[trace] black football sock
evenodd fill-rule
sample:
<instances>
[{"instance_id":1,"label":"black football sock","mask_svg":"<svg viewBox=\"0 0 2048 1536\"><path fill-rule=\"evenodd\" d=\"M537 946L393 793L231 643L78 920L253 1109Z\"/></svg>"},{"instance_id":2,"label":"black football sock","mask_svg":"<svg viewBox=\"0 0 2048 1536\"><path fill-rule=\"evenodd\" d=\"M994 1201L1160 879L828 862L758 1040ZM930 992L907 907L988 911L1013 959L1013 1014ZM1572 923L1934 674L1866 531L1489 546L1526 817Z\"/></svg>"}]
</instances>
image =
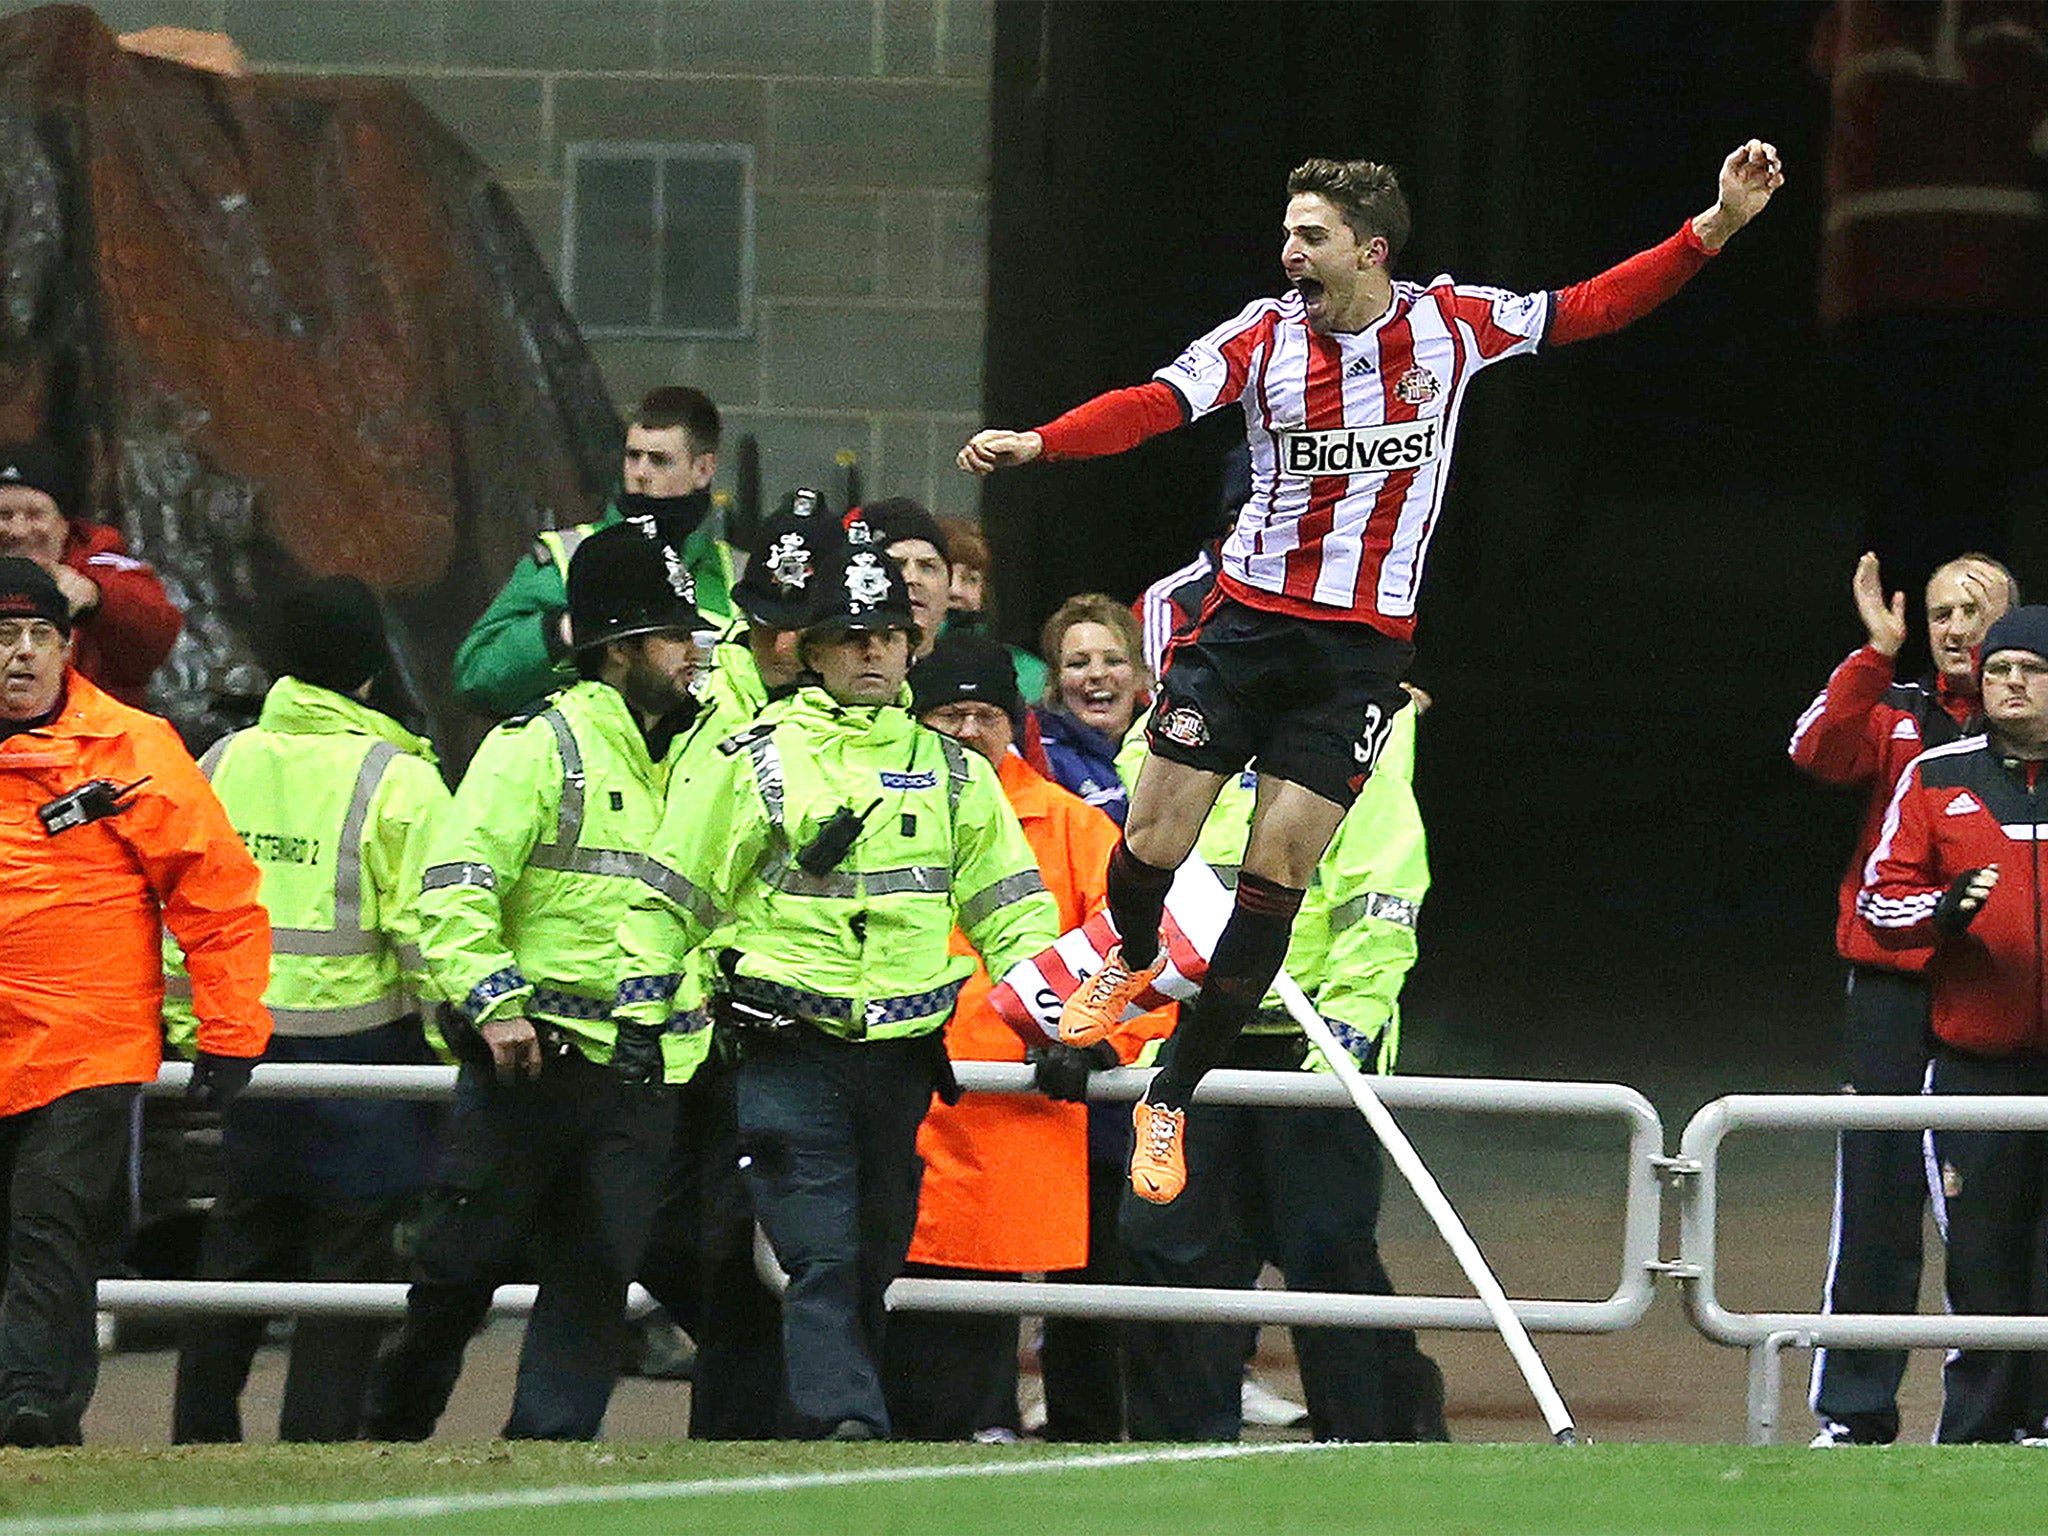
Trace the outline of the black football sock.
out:
<instances>
[{"instance_id":1,"label":"black football sock","mask_svg":"<svg viewBox=\"0 0 2048 1536\"><path fill-rule=\"evenodd\" d=\"M1157 957L1165 900L1174 877L1174 870L1159 868L1136 858L1120 838L1108 861L1106 887L1107 907L1118 934L1125 963L1133 972L1148 968Z\"/></svg>"},{"instance_id":2,"label":"black football sock","mask_svg":"<svg viewBox=\"0 0 2048 1536\"><path fill-rule=\"evenodd\" d=\"M1148 1103L1185 1109L1201 1077L1224 1060L1265 996L1285 959L1293 921L1306 893L1246 872L1240 876L1234 909L1217 942L1202 989L1192 1005L1184 1005L1181 1022L1162 1048L1160 1068L1145 1093Z\"/></svg>"}]
</instances>

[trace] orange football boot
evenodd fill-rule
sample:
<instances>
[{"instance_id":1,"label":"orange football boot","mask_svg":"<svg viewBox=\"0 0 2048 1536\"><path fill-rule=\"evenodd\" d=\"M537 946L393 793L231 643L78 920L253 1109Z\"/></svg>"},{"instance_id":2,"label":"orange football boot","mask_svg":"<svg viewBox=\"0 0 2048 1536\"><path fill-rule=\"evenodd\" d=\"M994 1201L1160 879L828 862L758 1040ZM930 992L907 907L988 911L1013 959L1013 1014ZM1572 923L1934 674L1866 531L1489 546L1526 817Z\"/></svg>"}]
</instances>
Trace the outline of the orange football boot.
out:
<instances>
[{"instance_id":1,"label":"orange football boot","mask_svg":"<svg viewBox=\"0 0 2048 1536\"><path fill-rule=\"evenodd\" d=\"M1171 1203L1184 1189L1187 1178L1185 1158L1185 1111L1153 1105L1141 1100L1133 1108L1135 1139L1130 1165L1130 1181L1135 1194L1153 1204Z\"/></svg>"},{"instance_id":2,"label":"orange football boot","mask_svg":"<svg viewBox=\"0 0 2048 1536\"><path fill-rule=\"evenodd\" d=\"M1122 1020L1126 1010L1164 970L1167 957L1163 947L1150 968L1135 973L1125 967L1121 946L1112 947L1100 969L1090 976L1062 1006L1058 1033L1062 1042L1083 1049L1104 1040Z\"/></svg>"}]
</instances>

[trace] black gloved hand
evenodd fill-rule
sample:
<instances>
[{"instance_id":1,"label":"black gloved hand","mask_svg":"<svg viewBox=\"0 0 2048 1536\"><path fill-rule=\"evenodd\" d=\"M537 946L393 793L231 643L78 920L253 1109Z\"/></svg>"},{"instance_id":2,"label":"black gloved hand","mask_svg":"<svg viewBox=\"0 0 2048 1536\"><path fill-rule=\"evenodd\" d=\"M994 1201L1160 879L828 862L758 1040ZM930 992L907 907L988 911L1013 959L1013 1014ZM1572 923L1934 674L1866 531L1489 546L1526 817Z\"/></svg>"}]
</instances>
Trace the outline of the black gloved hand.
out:
<instances>
[{"instance_id":1,"label":"black gloved hand","mask_svg":"<svg viewBox=\"0 0 2048 1536\"><path fill-rule=\"evenodd\" d=\"M201 1050L196 1059L185 1097L213 1111L224 1112L232 1101L247 1087L258 1058L219 1055Z\"/></svg>"},{"instance_id":2,"label":"black gloved hand","mask_svg":"<svg viewBox=\"0 0 2048 1536\"><path fill-rule=\"evenodd\" d=\"M663 1030L650 1025L622 1022L616 1025L617 1034L611 1062L612 1071L621 1083L631 1086L658 1086L664 1081L664 1065L661 1041Z\"/></svg>"},{"instance_id":3,"label":"black gloved hand","mask_svg":"<svg viewBox=\"0 0 2048 1536\"><path fill-rule=\"evenodd\" d=\"M1089 1076L1094 1070L1113 1069L1122 1064L1114 1046L1105 1040L1085 1048L1078 1048L1059 1042L1048 1043L1034 1058L1034 1088L1050 1099L1069 1102L1085 1102Z\"/></svg>"},{"instance_id":4,"label":"black gloved hand","mask_svg":"<svg viewBox=\"0 0 2048 1536\"><path fill-rule=\"evenodd\" d=\"M1956 877L1938 902L1932 917L1933 924L1940 933L1952 937L1960 935L1967 930L1988 899L1989 889L1977 892L1973 888L1991 867L1968 870Z\"/></svg>"}]
</instances>

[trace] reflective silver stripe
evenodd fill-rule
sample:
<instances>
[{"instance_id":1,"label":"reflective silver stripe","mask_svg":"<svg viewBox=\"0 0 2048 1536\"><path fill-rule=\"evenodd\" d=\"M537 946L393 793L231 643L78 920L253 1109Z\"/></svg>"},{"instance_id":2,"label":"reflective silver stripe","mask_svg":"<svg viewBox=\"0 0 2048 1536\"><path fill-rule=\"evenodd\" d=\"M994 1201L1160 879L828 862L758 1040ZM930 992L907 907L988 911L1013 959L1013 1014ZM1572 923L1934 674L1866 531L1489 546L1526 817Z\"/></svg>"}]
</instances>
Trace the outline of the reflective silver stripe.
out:
<instances>
[{"instance_id":1,"label":"reflective silver stripe","mask_svg":"<svg viewBox=\"0 0 2048 1536\"><path fill-rule=\"evenodd\" d=\"M1419 903L1413 900L1385 893L1368 892L1344 902L1331 910L1329 922L1332 933L1340 933L1364 918L1375 918L1413 929L1416 925Z\"/></svg>"},{"instance_id":2,"label":"reflective silver stripe","mask_svg":"<svg viewBox=\"0 0 2048 1536\"><path fill-rule=\"evenodd\" d=\"M779 831L783 829L785 776L779 753L773 742L772 732L764 732L746 741L745 748L753 768L757 785L772 825Z\"/></svg>"},{"instance_id":3,"label":"reflective silver stripe","mask_svg":"<svg viewBox=\"0 0 2048 1536\"><path fill-rule=\"evenodd\" d=\"M391 762L399 755L399 748L387 741L373 741L360 767L340 833L335 882L334 928L340 934L362 931L360 840L373 796ZM344 953L359 953L364 951L352 950Z\"/></svg>"},{"instance_id":4,"label":"reflective silver stripe","mask_svg":"<svg viewBox=\"0 0 2048 1536\"><path fill-rule=\"evenodd\" d=\"M180 999L189 1001L193 996L193 985L189 974L169 974L164 977L164 990L166 999Z\"/></svg>"},{"instance_id":5,"label":"reflective silver stripe","mask_svg":"<svg viewBox=\"0 0 2048 1536\"><path fill-rule=\"evenodd\" d=\"M960 904L956 915L961 928L970 930L1002 907L1046 890L1039 870L1031 869L1005 877L984 888Z\"/></svg>"},{"instance_id":6,"label":"reflective silver stripe","mask_svg":"<svg viewBox=\"0 0 2048 1536\"><path fill-rule=\"evenodd\" d=\"M291 1037L329 1037L356 1033L390 1023L416 1010L413 1001L406 993L392 993L366 1003L329 1008L297 1009L268 1007L275 1034Z\"/></svg>"},{"instance_id":7,"label":"reflective silver stripe","mask_svg":"<svg viewBox=\"0 0 2048 1536\"><path fill-rule=\"evenodd\" d=\"M1212 863L1210 866L1220 882L1228 889L1235 890L1241 875L1241 864L1218 864Z\"/></svg>"},{"instance_id":8,"label":"reflective silver stripe","mask_svg":"<svg viewBox=\"0 0 2048 1536\"><path fill-rule=\"evenodd\" d=\"M422 893L454 886L473 886L487 890L495 890L497 883L495 872L489 865L470 862L455 862L435 865L425 869L421 887Z\"/></svg>"},{"instance_id":9,"label":"reflective silver stripe","mask_svg":"<svg viewBox=\"0 0 2048 1536\"><path fill-rule=\"evenodd\" d=\"M397 950L397 958L402 969L409 972L422 972L425 968L424 956L416 944L401 944Z\"/></svg>"},{"instance_id":10,"label":"reflective silver stripe","mask_svg":"<svg viewBox=\"0 0 2048 1536\"><path fill-rule=\"evenodd\" d=\"M971 771L966 749L949 736L940 736L939 741L948 766L948 798L949 816L957 816L958 807L965 788L971 777Z\"/></svg>"},{"instance_id":11,"label":"reflective silver stripe","mask_svg":"<svg viewBox=\"0 0 2048 1536\"><path fill-rule=\"evenodd\" d=\"M914 866L867 872L832 871L820 876L806 873L785 856L773 860L758 877L769 886L788 895L853 900L868 896L914 893L945 894L951 887L951 871L940 866Z\"/></svg>"},{"instance_id":12,"label":"reflective silver stripe","mask_svg":"<svg viewBox=\"0 0 2048 1536\"><path fill-rule=\"evenodd\" d=\"M198 765L204 776L210 783L228 746L241 732L235 731L227 734L215 741L198 760Z\"/></svg>"},{"instance_id":13,"label":"reflective silver stripe","mask_svg":"<svg viewBox=\"0 0 2048 1536\"><path fill-rule=\"evenodd\" d=\"M339 957L380 953L384 943L381 935L362 931L272 928L272 955L312 957Z\"/></svg>"},{"instance_id":14,"label":"reflective silver stripe","mask_svg":"<svg viewBox=\"0 0 2048 1536\"><path fill-rule=\"evenodd\" d=\"M908 893L946 893L951 889L952 879L950 869L938 866L915 866L860 873L858 877L867 895L882 895Z\"/></svg>"},{"instance_id":15,"label":"reflective silver stripe","mask_svg":"<svg viewBox=\"0 0 2048 1536\"><path fill-rule=\"evenodd\" d=\"M555 844L572 847L579 839L584 818L585 768L573 731L559 709L550 708L540 717L549 724L555 735L563 767L563 785L559 802Z\"/></svg>"},{"instance_id":16,"label":"reflective silver stripe","mask_svg":"<svg viewBox=\"0 0 2048 1536\"><path fill-rule=\"evenodd\" d=\"M648 860L645 855L631 851L550 844L541 844L532 849L527 858L527 867L624 878L639 878Z\"/></svg>"},{"instance_id":17,"label":"reflective silver stripe","mask_svg":"<svg viewBox=\"0 0 2048 1536\"><path fill-rule=\"evenodd\" d=\"M834 871L821 875L812 875L796 866L786 854L772 860L762 871L759 877L767 886L789 895L850 900L858 899L860 892L852 874Z\"/></svg>"},{"instance_id":18,"label":"reflective silver stripe","mask_svg":"<svg viewBox=\"0 0 2048 1536\"><path fill-rule=\"evenodd\" d=\"M710 895L684 877L651 857L644 857L636 877L707 927L716 927L721 914L720 909Z\"/></svg>"}]
</instances>

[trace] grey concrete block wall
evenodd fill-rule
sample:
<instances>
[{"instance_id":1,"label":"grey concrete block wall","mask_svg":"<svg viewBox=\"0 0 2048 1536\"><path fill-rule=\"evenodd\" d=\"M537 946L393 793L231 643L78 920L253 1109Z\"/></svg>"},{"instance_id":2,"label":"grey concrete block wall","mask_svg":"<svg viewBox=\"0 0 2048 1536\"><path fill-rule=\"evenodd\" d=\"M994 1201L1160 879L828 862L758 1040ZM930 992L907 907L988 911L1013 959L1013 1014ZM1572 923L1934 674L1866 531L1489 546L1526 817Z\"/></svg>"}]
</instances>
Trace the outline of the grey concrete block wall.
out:
<instances>
[{"instance_id":1,"label":"grey concrete block wall","mask_svg":"<svg viewBox=\"0 0 2048 1536\"><path fill-rule=\"evenodd\" d=\"M758 437L769 496L801 483L836 485L835 455L858 454L869 494L913 494L942 512L972 513L976 490L949 467L956 444L978 423L985 316L990 55L994 0L102 0L93 8L117 31L167 24L230 32L258 70L371 75L401 80L493 168L550 264L559 264L565 145L583 139L747 143L755 149L757 265L751 335L733 340L597 340L593 344L621 410L662 382L697 382L721 404L732 433ZM24 0L0 0L0 15L33 8Z\"/></svg>"}]
</instances>

